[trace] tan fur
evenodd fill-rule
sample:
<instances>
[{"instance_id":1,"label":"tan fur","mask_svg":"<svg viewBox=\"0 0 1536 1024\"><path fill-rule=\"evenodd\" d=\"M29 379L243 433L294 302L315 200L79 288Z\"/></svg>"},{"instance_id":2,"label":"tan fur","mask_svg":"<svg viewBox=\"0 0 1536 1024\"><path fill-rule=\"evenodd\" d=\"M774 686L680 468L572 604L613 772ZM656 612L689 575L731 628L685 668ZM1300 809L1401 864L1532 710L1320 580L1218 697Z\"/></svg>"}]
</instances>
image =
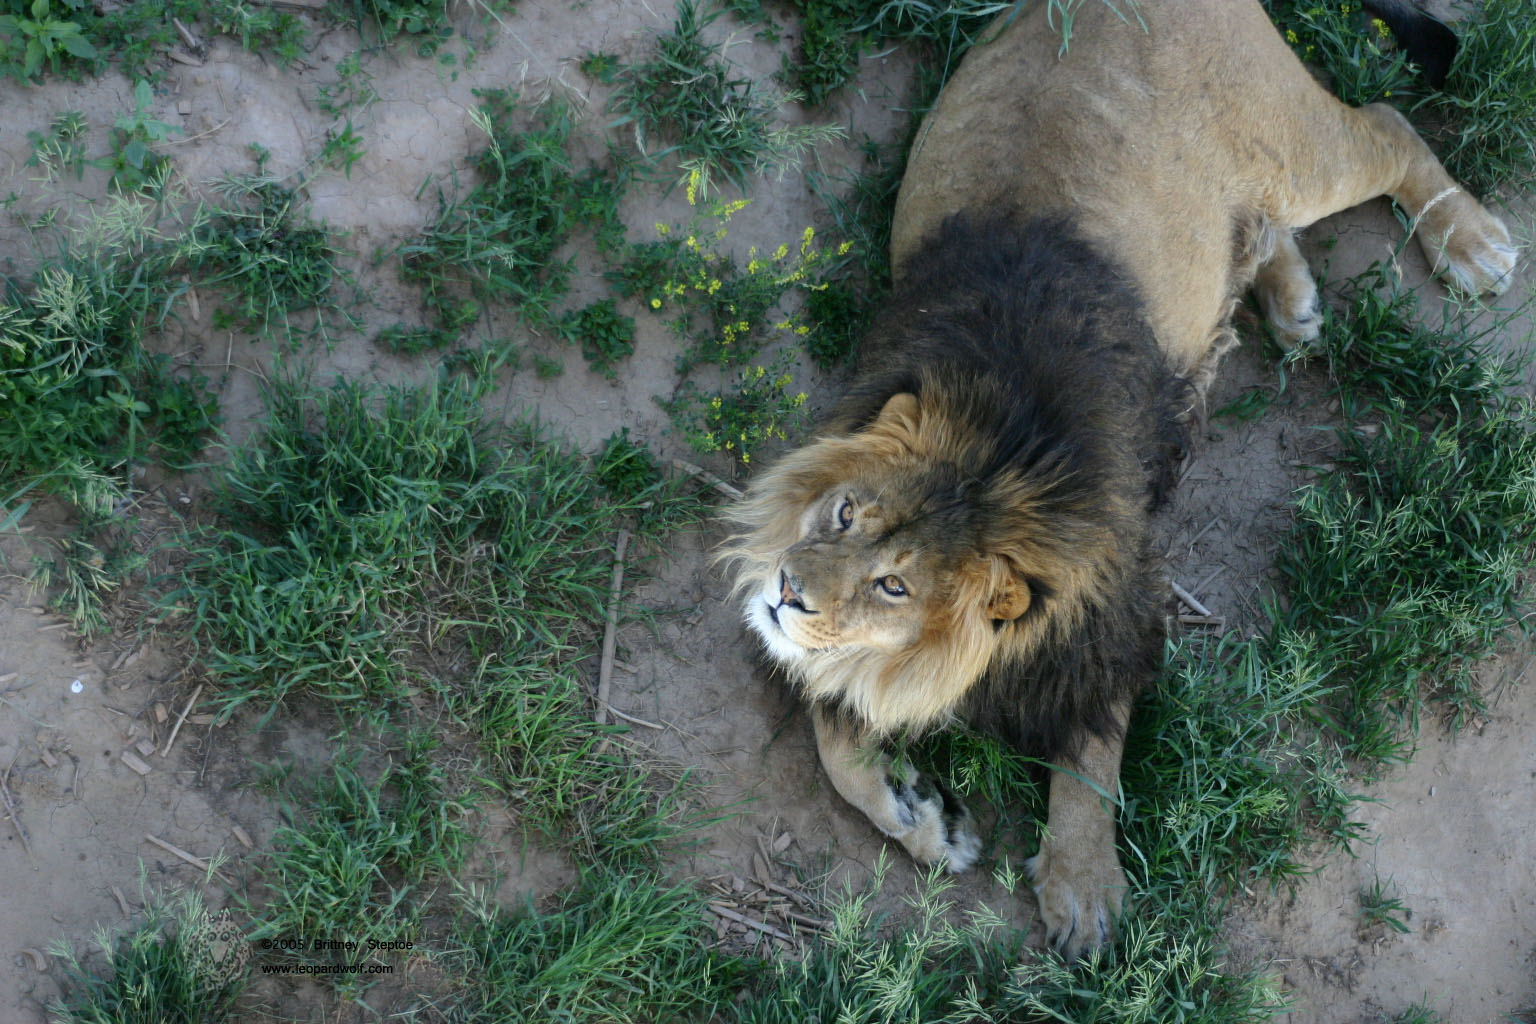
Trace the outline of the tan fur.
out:
<instances>
[{"instance_id":1,"label":"tan fur","mask_svg":"<svg viewBox=\"0 0 1536 1024\"><path fill-rule=\"evenodd\" d=\"M1059 39L1044 22L1048 4L1028 4L1002 36L972 49L917 135L896 208L892 248L896 267L948 215L958 210L1012 209L1026 214L1071 211L1079 227L1123 263L1147 301L1158 340L1184 374L1197 372L1222 334L1234 297L1250 284L1253 274L1233 252L1234 225L1258 223L1284 234L1377 196L1392 195L1419 224L1417 235L1432 264L1469 291L1503 290L1515 257L1506 228L1456 185L1401 115L1384 104L1350 109L1320 87L1284 43L1257 3L1246 0L1147 0L1128 21L1095 0L1078 10L1069 51L1058 58Z\"/></svg>"},{"instance_id":2,"label":"tan fur","mask_svg":"<svg viewBox=\"0 0 1536 1024\"><path fill-rule=\"evenodd\" d=\"M1227 319L1240 293L1251 283L1282 341L1305 342L1319 329L1316 289L1293 239L1294 230L1376 195L1392 195L1417 222L1417 235L1435 269L1470 291L1503 290L1516 257L1504 226L1455 185L1402 117L1386 106L1348 109L1320 88L1283 43L1257 3L1246 0L1140 0L1128 21L1094 0L1078 9L1070 49L1063 58L1041 2L1003 16L993 39L972 49L918 133L896 208L891 255L896 268L953 213L1062 216L1130 276L1159 346L1175 370L1201 384L1234 336ZM910 512L908 485L925 468L968 465L995 443L936 406L929 395L896 394L867 425L832 423L823 435L762 473L730 515L737 529L726 550L749 621L813 707L819 752L836 790L923 862L946 860L957 871L974 861L977 844L971 824L907 766L878 751L882 736L944 724L990 666L1025 660L1052 639L1092 644L1103 638L1077 637L1087 607L1124 591L1145 530L1145 512L1118 489L1106 494L1099 535L1061 536L1061 522L1039 512L1040 480L1001 478L988 494L1008 509L1007 529L967 547L935 533L923 544L882 543L881 523ZM1114 704L1114 728L1088 735L1052 778L1047 836L1030 866L1049 937L1071 957L1109 940L1126 884L1115 853L1113 809L1129 701ZM1128 445L1104 470L1128 477L1141 471ZM884 579L898 579L906 593L893 598L882 589Z\"/></svg>"}]
</instances>

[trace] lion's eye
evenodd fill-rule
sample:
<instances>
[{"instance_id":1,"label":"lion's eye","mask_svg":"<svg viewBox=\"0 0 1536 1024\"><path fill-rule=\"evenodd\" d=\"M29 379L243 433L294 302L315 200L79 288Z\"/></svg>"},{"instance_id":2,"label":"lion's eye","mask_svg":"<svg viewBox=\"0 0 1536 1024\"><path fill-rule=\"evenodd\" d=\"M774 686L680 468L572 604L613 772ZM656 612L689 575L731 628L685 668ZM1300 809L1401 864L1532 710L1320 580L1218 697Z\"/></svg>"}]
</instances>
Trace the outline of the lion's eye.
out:
<instances>
[{"instance_id":1,"label":"lion's eye","mask_svg":"<svg viewBox=\"0 0 1536 1024\"><path fill-rule=\"evenodd\" d=\"M836 516L839 527L844 530L848 529L853 522L854 512L852 501L848 498L843 498L837 509Z\"/></svg>"},{"instance_id":2,"label":"lion's eye","mask_svg":"<svg viewBox=\"0 0 1536 1024\"><path fill-rule=\"evenodd\" d=\"M888 595L894 597L905 597L908 593L900 578L894 575L886 575L877 582L881 589Z\"/></svg>"}]
</instances>

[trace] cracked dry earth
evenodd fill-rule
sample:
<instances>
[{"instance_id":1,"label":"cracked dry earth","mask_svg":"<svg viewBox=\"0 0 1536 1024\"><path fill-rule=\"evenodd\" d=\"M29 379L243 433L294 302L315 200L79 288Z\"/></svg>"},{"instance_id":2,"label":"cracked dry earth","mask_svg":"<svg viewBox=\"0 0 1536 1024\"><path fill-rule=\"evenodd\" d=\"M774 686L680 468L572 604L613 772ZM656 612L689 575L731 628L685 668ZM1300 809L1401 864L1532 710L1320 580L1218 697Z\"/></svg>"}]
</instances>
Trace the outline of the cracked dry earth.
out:
<instances>
[{"instance_id":1,"label":"cracked dry earth","mask_svg":"<svg viewBox=\"0 0 1536 1024\"><path fill-rule=\"evenodd\" d=\"M221 886L147 836L203 859L219 853L236 884L277 823L267 798L247 788L257 763L323 764L327 755L325 723L280 717L264 728L244 716L219 729L195 706L170 744L170 732L202 679L169 641L79 643L22 580L33 556L69 526L57 509L39 504L0 548L0 765L14 809L0 829L0 1020L42 1021L61 974L47 947L60 937L84 948L97 928L122 927L142 903L141 885L200 887L217 907ZM1386 1020L1421 1000L1456 1022L1495 1022L1536 1002L1536 688L1523 647L1485 666L1492 711L1455 738L1426 721L1416 758L1373 789L1361 814L1377 839L1354 856L1326 855L1294 894L1256 892L1241 901L1228 928L1235 957L1266 966L1295 1002L1291 1024ZM720 533L707 528L676 536L637 599L666 612L655 627L624 626L612 704L661 728L635 730L660 762L693 768L718 805L736 808L679 867L693 877L790 882L792 867L863 879L883 850L881 838L822 782L807 722L783 691L763 679L709 557ZM369 300L358 309L370 327L317 356L321 378L420 379L435 368L395 358L369 341L377 327L419 316L419 301L373 260L436 214L430 181L446 180L479 140L469 117L475 87L517 87L530 97L557 92L572 100L595 139L608 121L602 89L578 73L572 60L592 50L635 59L670 22L671 10L636 2L525 3L456 71L400 48L370 58L378 102L353 120L367 150L348 177L317 167L303 191L312 215L336 228ZM1287 497L1328 447L1320 392L1296 386L1257 421L1201 429L1176 503L1163 517L1169 573L1236 631L1255 627L1276 533L1287 523ZM168 65L152 114L183 129L165 149L192 188L228 170L249 170L248 143L264 146L278 175L303 170L317 155L331 120L314 107L315 89L358 44L347 29L318 32L302 63L285 70L217 38L200 66ZM549 348L566 372L548 381L523 373L507 381L498 407L509 415L528 410L588 450L622 424L667 456L687 456L652 397L672 392L675 344L661 325L638 314L637 350L614 383L594 374L568 349ZM100 149L113 119L133 106L132 83L111 75L87 82L4 87L7 111L0 132L0 189L21 194L0 228L10 271L25 274L30 243L24 226L52 204L78 211L103 193L98 177L44 187L29 179L27 131L44 129L59 110L83 110ZM249 431L274 346L212 327L185 317L158 344L221 382L224 424L236 440ZM900 51L868 58L860 82L823 114L788 113L889 141L900 130L911 67ZM1389 210L1380 202L1316 226L1305 235L1310 257L1339 279L1380 255L1397 235ZM793 239L821 210L801 175L757 181L753 204L732 226L742 246ZM570 880L573 871L554 852L529 850L493 811L489 874L505 876L504 900L547 894ZM1355 894L1374 877L1392 878L1412 916L1407 934L1360 931ZM1274 377L1251 339L1230 357L1209 402L1214 409ZM196 479L146 482L140 510L157 522L198 513L202 484ZM681 215L681 199L635 189L624 211L632 238ZM961 897L984 899L1026 925L1034 913L1027 894L1013 900L983 876L962 881ZM778 50L741 30L730 55L759 79L777 69ZM825 170L859 166L855 145L828 143L816 158ZM304 1019L349 1019L339 1007L277 1004ZM895 857L889 891L905 891L913 872ZM824 406L837 381L817 380L811 400ZM503 310L488 330L521 331L514 316ZM599 295L600 282L578 281L574 301ZM1532 287L1529 261L1512 294ZM1423 265L1407 261L1403 273L1422 281Z\"/></svg>"}]
</instances>

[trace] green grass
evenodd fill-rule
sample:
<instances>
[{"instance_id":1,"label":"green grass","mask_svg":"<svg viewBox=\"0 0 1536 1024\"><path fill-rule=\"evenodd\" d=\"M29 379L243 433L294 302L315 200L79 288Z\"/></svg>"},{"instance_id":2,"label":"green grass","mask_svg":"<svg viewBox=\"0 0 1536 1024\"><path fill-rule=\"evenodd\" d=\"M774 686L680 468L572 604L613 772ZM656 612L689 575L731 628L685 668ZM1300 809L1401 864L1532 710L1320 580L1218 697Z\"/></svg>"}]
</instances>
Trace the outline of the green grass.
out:
<instances>
[{"instance_id":1,"label":"green grass","mask_svg":"<svg viewBox=\"0 0 1536 1024\"><path fill-rule=\"evenodd\" d=\"M1370 886L1359 891L1359 914L1364 926L1380 925L1398 934L1407 934L1412 930L1408 922L1413 913L1398 896L1393 895L1395 887L1392 878L1384 882L1377 876Z\"/></svg>"},{"instance_id":2,"label":"green grass","mask_svg":"<svg viewBox=\"0 0 1536 1024\"><path fill-rule=\"evenodd\" d=\"M726 183L745 190L753 176L766 172L784 173L797 168L803 157L819 143L842 135L841 127L830 125L791 125L780 123L779 108L797 97L779 94L753 81L727 59L721 44L710 39L710 25L722 12L696 0L679 0L672 30L659 38L649 59L608 71L616 85L609 104L619 116L613 125L633 131L639 150L649 162L671 159L704 197Z\"/></svg>"},{"instance_id":3,"label":"green grass","mask_svg":"<svg viewBox=\"0 0 1536 1024\"><path fill-rule=\"evenodd\" d=\"M258 863L256 897L248 899L242 911L256 923L249 937L254 944L262 940L329 939L358 943L356 950L282 951L264 959L341 965L382 958L378 944L409 940L424 945L420 922L432 903L435 887L446 884L462 866L474 840L466 824L475 800L470 794L456 790L432 755L438 741L424 735L406 736L401 749L388 754L384 768L370 771L358 759L355 743L350 743L315 776L311 767L286 766L275 770L269 783L285 822L271 835L271 852ZM325 975L345 991L366 987L367 974Z\"/></svg>"},{"instance_id":4,"label":"green grass","mask_svg":"<svg viewBox=\"0 0 1536 1024\"><path fill-rule=\"evenodd\" d=\"M1346 420L1334 469L1297 493L1295 525L1281 541L1275 563L1286 594L1272 634L1281 642L1303 642L1329 672L1333 698L1321 715L1343 737L1352 755L1371 761L1406 758L1419 712L1429 697L1457 723L1483 707L1473 670L1511 628L1524 625L1521 581L1536 538L1536 412L1518 392L1519 367L1491 349L1506 318L1481 328L1452 306L1439 324L1417 317L1417 300L1379 267L1353 283L1350 312L1343 318L1329 314L1319 346L1335 377Z\"/></svg>"},{"instance_id":5,"label":"green grass","mask_svg":"<svg viewBox=\"0 0 1536 1024\"><path fill-rule=\"evenodd\" d=\"M464 989L455 1020L471 1024L511 1021L704 1021L728 1010L743 978L745 965L711 950L705 927L704 899L694 887L667 882L649 873L596 871L586 871L577 886L558 897L553 907L541 912L529 907L516 913L479 903L470 903L468 923L461 930Z\"/></svg>"},{"instance_id":6,"label":"green grass","mask_svg":"<svg viewBox=\"0 0 1536 1024\"><path fill-rule=\"evenodd\" d=\"M482 103L471 116L486 138L486 147L470 156L469 169L476 181L462 196L439 187L439 215L423 233L398 248L404 280L421 288L426 307L440 329L459 333L479 319L484 302L511 304L534 327L552 327L557 321L557 307L568 286L572 264L557 254L578 229L591 229L601 248L610 248L623 233L615 212L624 184L600 167L577 168L572 150L573 123L570 111L557 100L522 109L516 94L499 90L476 92Z\"/></svg>"},{"instance_id":7,"label":"green grass","mask_svg":"<svg viewBox=\"0 0 1536 1024\"><path fill-rule=\"evenodd\" d=\"M60 943L51 951L64 962L64 996L49 1005L50 1021L58 1024L215 1024L234 1019L234 1007L246 981L239 939L232 944L227 937L213 938L209 917L198 895L188 892L153 898L146 907L143 921L115 938L102 930L97 939L102 961L99 971L83 963L68 945Z\"/></svg>"}]
</instances>

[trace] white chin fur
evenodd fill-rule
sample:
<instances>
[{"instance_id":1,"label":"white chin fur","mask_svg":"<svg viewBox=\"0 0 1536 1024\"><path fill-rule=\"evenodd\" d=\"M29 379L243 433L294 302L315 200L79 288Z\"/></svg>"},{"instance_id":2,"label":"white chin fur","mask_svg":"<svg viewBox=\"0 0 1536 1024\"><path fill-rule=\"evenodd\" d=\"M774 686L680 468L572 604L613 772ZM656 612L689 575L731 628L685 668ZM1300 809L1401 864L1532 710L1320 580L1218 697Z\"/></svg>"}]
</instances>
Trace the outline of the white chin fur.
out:
<instances>
[{"instance_id":1,"label":"white chin fur","mask_svg":"<svg viewBox=\"0 0 1536 1024\"><path fill-rule=\"evenodd\" d=\"M806 650L790 639L774 620L770 606L760 595L753 595L746 601L745 616L747 624L760 638L769 656L784 665L793 665L805 658Z\"/></svg>"}]
</instances>

